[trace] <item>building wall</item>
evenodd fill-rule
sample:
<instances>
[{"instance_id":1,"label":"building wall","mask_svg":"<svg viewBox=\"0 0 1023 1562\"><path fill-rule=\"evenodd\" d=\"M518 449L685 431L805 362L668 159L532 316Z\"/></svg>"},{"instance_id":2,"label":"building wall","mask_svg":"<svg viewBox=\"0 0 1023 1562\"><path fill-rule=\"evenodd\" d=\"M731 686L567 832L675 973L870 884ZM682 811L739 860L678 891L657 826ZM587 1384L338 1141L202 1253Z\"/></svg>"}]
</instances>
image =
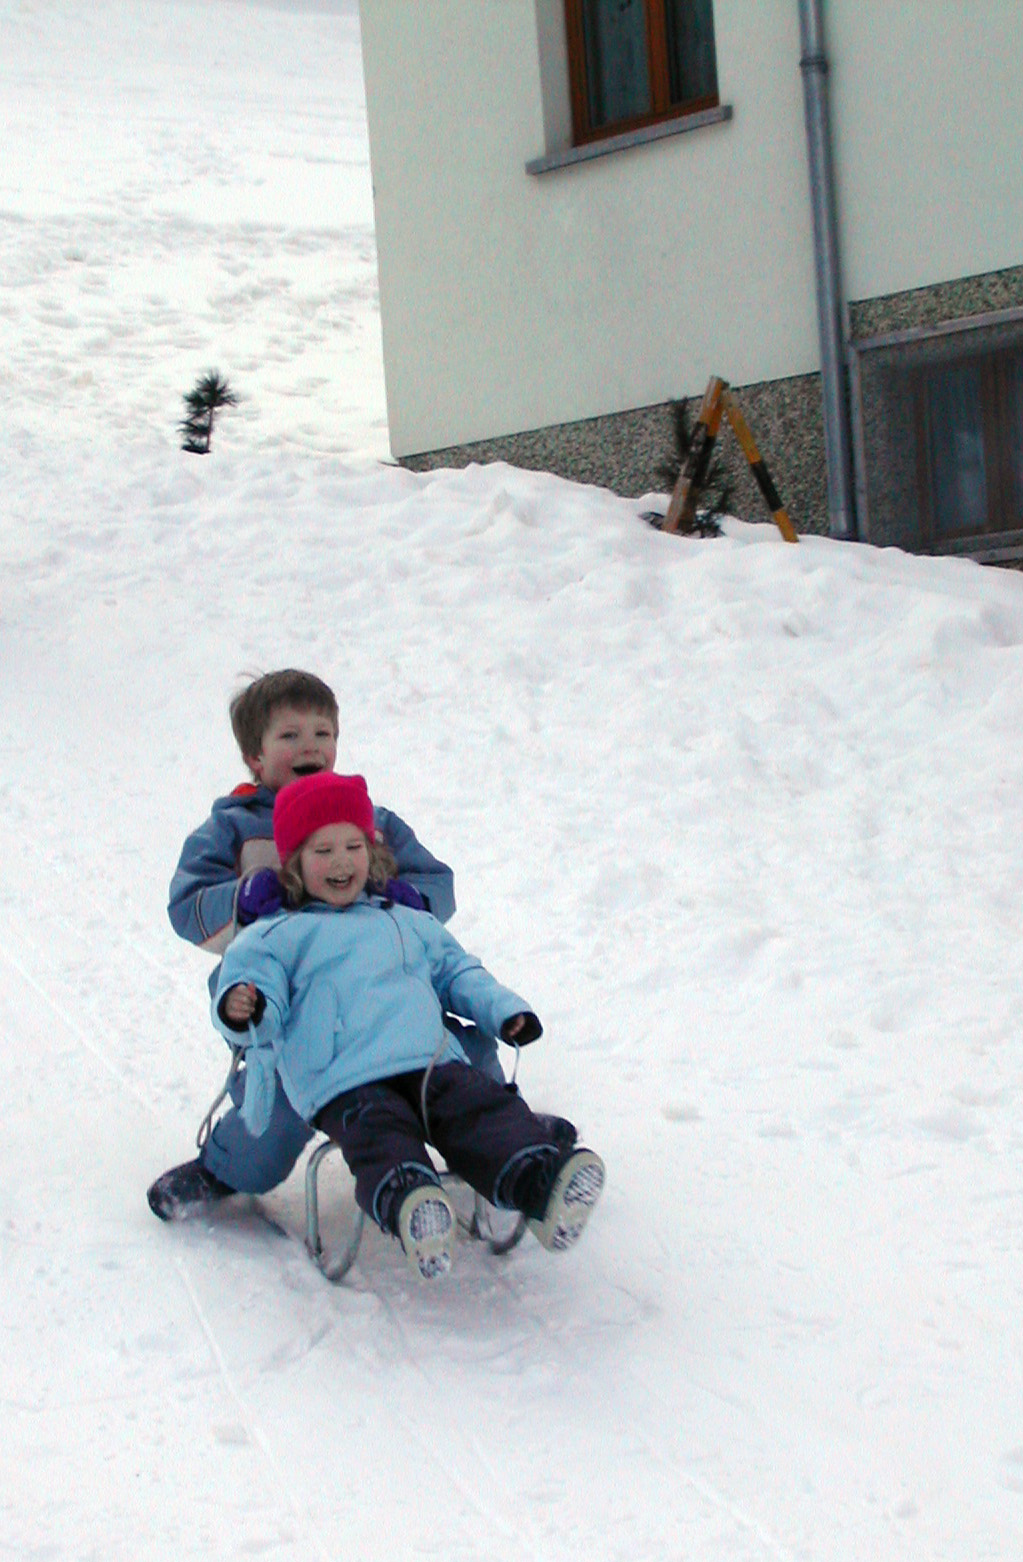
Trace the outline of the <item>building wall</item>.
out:
<instances>
[{"instance_id":1,"label":"building wall","mask_svg":"<svg viewBox=\"0 0 1023 1562\"><path fill-rule=\"evenodd\" d=\"M392 448L400 458L635 412L652 439L670 398L699 395L712 372L743 388L785 382L775 393L746 391L783 431L795 385L811 411L818 356L796 0L715 0L720 97L734 109L732 120L535 177L525 173L526 162L568 144L558 0L361 0L380 269L382 320ZM1023 161L1014 154L1023 112L1023 73L1016 70L1019 0L937 0L899 8L885 0L829 0L827 18L845 292L860 301L1016 265L1023 259Z\"/></svg>"},{"instance_id":2,"label":"building wall","mask_svg":"<svg viewBox=\"0 0 1023 1562\"><path fill-rule=\"evenodd\" d=\"M1023 117L1023 83L1019 42L1022 17L1019 0L923 0L893 5L890 0L824 0L845 296L857 300L917 289L936 282L993 272L1023 263L1023 162L1016 154Z\"/></svg>"},{"instance_id":3,"label":"building wall","mask_svg":"<svg viewBox=\"0 0 1023 1562\"><path fill-rule=\"evenodd\" d=\"M537 177L526 174L525 163L554 148L560 115L542 90L537 9L532 0L363 0L361 9L380 268L381 307L392 448L397 456L646 405L700 389L711 371L740 382L812 369L816 359L816 328L802 136L796 9L773 0L718 0L718 49L722 99L735 104L734 120ZM749 49L746 11L755 11L758 47Z\"/></svg>"}]
</instances>

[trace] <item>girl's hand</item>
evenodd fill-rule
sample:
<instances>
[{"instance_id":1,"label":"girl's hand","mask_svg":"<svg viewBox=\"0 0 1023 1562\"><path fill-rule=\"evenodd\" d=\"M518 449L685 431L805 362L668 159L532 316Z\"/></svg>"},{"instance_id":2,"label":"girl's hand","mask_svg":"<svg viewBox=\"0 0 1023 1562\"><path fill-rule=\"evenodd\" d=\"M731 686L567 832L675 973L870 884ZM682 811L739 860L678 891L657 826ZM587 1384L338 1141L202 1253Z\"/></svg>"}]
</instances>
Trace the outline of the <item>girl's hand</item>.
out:
<instances>
[{"instance_id":1,"label":"girl's hand","mask_svg":"<svg viewBox=\"0 0 1023 1562\"><path fill-rule=\"evenodd\" d=\"M243 1024L250 1020L255 1012L257 1003L257 988L251 984L237 984L227 992L223 1001L223 1012L227 1019L236 1024Z\"/></svg>"}]
</instances>

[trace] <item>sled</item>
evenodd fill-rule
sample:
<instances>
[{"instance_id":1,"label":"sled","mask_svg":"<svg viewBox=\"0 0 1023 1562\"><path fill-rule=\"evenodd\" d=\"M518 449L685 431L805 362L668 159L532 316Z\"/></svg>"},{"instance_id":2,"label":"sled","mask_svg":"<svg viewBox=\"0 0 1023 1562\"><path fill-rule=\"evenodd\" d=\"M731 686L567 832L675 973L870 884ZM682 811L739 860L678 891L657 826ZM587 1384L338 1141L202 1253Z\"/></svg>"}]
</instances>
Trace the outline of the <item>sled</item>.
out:
<instances>
[{"instance_id":1,"label":"sled","mask_svg":"<svg viewBox=\"0 0 1023 1562\"><path fill-rule=\"evenodd\" d=\"M327 1280L335 1285L344 1279L356 1260L365 1226L365 1213L357 1206L344 1239L329 1253L323 1243L319 1218L320 1201L319 1178L325 1160L333 1153L341 1154L339 1145L328 1139L319 1144L310 1156L305 1173L306 1213L306 1247L310 1257ZM502 1255L512 1250L522 1239L526 1230L526 1218L519 1214L507 1234L500 1236L493 1231L490 1212L492 1208L480 1194L474 1193L471 1215L457 1214L459 1226L470 1238L485 1242L494 1255ZM446 1186L466 1186L453 1173L444 1170L439 1176Z\"/></svg>"},{"instance_id":2,"label":"sled","mask_svg":"<svg viewBox=\"0 0 1023 1562\"><path fill-rule=\"evenodd\" d=\"M348 1274L357 1257L365 1225L365 1213L356 1206L347 1234L335 1251L329 1253L324 1245L320 1225L320 1171L327 1157L333 1153L341 1154L340 1146L327 1138L314 1149L307 1164L305 1178L306 1227L305 1246L315 1265L331 1283L337 1284ZM518 1213L509 1231L503 1235L496 1234L491 1223L492 1206L479 1194L474 1192L471 1213L467 1216L455 1209L459 1226L470 1238L485 1242L495 1255L502 1255L512 1250L522 1240L527 1228L526 1217ZM243 1061L243 1048L233 1046L231 1062L224 1084L203 1118L196 1140L200 1152L210 1136L217 1111L229 1093ZM464 1188L465 1184L452 1172L444 1170L439 1173L443 1185ZM255 1044L255 1031L250 1021L250 1035ZM516 1046L516 1073L518 1062L518 1050Z\"/></svg>"}]
</instances>

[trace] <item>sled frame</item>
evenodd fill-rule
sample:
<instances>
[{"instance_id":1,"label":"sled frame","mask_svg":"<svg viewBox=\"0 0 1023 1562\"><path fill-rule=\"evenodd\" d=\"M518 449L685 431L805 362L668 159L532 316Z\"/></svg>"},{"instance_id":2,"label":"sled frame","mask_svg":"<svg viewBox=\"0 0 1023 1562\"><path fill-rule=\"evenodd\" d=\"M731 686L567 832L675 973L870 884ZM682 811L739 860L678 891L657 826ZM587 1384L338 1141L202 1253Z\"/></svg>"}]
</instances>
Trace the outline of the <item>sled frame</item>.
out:
<instances>
[{"instance_id":1,"label":"sled frame","mask_svg":"<svg viewBox=\"0 0 1023 1562\"><path fill-rule=\"evenodd\" d=\"M309 1158L305 1174L306 1212L306 1248L313 1262L328 1281L336 1285L345 1278L356 1260L365 1227L365 1213L357 1206L346 1236L336 1251L329 1253L323 1246L319 1214L320 1199L319 1176L326 1158L334 1152L341 1153L339 1145L328 1139L318 1145ZM526 1230L526 1218L520 1215L506 1236L497 1238L491 1229L488 1202L476 1192L472 1215L467 1219L458 1213L458 1225L471 1238L485 1242L493 1254L502 1255L512 1250L522 1240ZM440 1174L442 1183L456 1183L461 1181L454 1173L445 1171Z\"/></svg>"}]
</instances>

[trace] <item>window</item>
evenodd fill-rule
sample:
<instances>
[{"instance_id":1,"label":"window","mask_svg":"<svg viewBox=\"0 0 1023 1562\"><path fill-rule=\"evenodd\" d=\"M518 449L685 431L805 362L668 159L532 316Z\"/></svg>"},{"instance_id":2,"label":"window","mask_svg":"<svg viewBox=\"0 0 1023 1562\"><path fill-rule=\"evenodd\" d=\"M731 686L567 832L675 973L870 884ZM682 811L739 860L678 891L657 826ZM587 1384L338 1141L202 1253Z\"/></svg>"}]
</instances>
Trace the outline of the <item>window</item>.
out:
<instances>
[{"instance_id":1,"label":"window","mask_svg":"<svg viewBox=\"0 0 1023 1562\"><path fill-rule=\"evenodd\" d=\"M565 0L571 83L573 130L576 145L719 105L713 25L713 0Z\"/></svg>"},{"instance_id":2,"label":"window","mask_svg":"<svg viewBox=\"0 0 1023 1562\"><path fill-rule=\"evenodd\" d=\"M1023 352L1004 351L933 366L918 372L916 403L918 448L925 499L925 516L932 546L952 538L1023 529Z\"/></svg>"}]
</instances>

